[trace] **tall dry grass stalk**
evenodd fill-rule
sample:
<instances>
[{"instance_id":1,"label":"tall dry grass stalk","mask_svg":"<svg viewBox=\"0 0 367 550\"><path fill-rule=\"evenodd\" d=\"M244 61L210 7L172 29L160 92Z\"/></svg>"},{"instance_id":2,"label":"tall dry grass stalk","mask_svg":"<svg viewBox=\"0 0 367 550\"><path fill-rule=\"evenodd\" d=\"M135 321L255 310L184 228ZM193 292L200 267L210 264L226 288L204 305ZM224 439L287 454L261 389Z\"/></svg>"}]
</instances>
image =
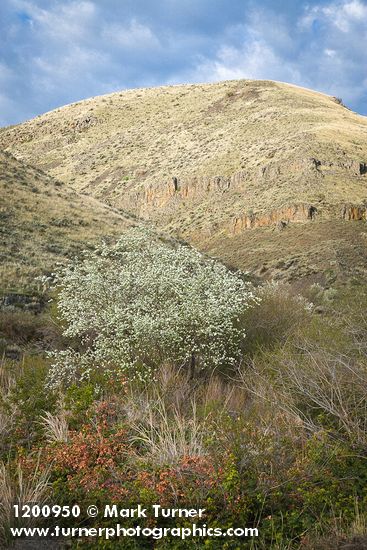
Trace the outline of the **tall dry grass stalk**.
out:
<instances>
[{"instance_id":1,"label":"tall dry grass stalk","mask_svg":"<svg viewBox=\"0 0 367 550\"><path fill-rule=\"evenodd\" d=\"M165 403L171 405L180 411L184 409L190 401L193 393L193 382L190 378L190 374L188 369L183 367L178 368L169 363L165 363L157 370L156 377L157 387L160 395L164 396Z\"/></svg>"},{"instance_id":2,"label":"tall dry grass stalk","mask_svg":"<svg viewBox=\"0 0 367 550\"><path fill-rule=\"evenodd\" d=\"M158 402L163 401L166 408L173 408L179 411L184 411L191 399L192 391L189 374L183 369L178 369L171 365L166 363L161 366L154 375L154 383L148 384L143 390L134 386L127 387L126 393L118 402L121 415L132 426L146 422Z\"/></svg>"},{"instance_id":3,"label":"tall dry grass stalk","mask_svg":"<svg viewBox=\"0 0 367 550\"><path fill-rule=\"evenodd\" d=\"M14 517L14 513L13 506L17 503L20 507L26 504L37 504L41 506L47 501L49 471L40 469L38 461L32 475L26 477L20 463L18 463L14 472L9 463L0 462L0 543L6 547L10 541L10 527L18 525L22 522L22 525L29 525L33 522L31 518L26 518L18 519Z\"/></svg>"},{"instance_id":4,"label":"tall dry grass stalk","mask_svg":"<svg viewBox=\"0 0 367 550\"><path fill-rule=\"evenodd\" d=\"M6 369L0 364L0 400L3 404L7 403L8 405L6 412L3 407L0 410L0 440L4 438L6 434L10 431L13 425L13 421L15 417L17 412L16 407L13 403L9 401L9 397L13 389L15 384L14 380Z\"/></svg>"},{"instance_id":5,"label":"tall dry grass stalk","mask_svg":"<svg viewBox=\"0 0 367 550\"><path fill-rule=\"evenodd\" d=\"M67 442L69 437L69 428L65 410L62 409L57 415L53 415L47 411L44 415L40 417L40 424L43 426L46 438L48 442Z\"/></svg>"},{"instance_id":6,"label":"tall dry grass stalk","mask_svg":"<svg viewBox=\"0 0 367 550\"><path fill-rule=\"evenodd\" d=\"M351 536L355 536L366 535L367 531L367 519L366 514L362 511L357 496L355 499L355 514L354 519L349 529Z\"/></svg>"},{"instance_id":7,"label":"tall dry grass stalk","mask_svg":"<svg viewBox=\"0 0 367 550\"><path fill-rule=\"evenodd\" d=\"M249 401L247 392L243 388L243 387L233 383L232 381L225 381L218 376L212 376L202 389L200 391L202 395L202 400L204 404L205 410L210 410L211 406L215 405L216 415L219 419L221 413L231 414L242 413L246 408L248 400Z\"/></svg>"},{"instance_id":8,"label":"tall dry grass stalk","mask_svg":"<svg viewBox=\"0 0 367 550\"><path fill-rule=\"evenodd\" d=\"M209 431L213 429L213 413L217 423L223 414L238 414L244 410L248 396L242 387L213 376L207 381L198 383L190 378L189 373L184 369L178 369L166 363L156 373L154 383L141 392L129 391L123 402L123 413L127 418L133 433L132 441L141 445L145 458L149 457L152 462L160 464L176 464L183 456L203 456L207 454L205 439Z\"/></svg>"},{"instance_id":9,"label":"tall dry grass stalk","mask_svg":"<svg viewBox=\"0 0 367 550\"><path fill-rule=\"evenodd\" d=\"M133 441L140 443L144 448L144 459L148 457L156 464L175 464L182 458L186 456L202 456L206 454L204 442L205 422L199 420L197 413L196 404L193 400L191 404L190 414L186 416L175 409L170 413L162 398L160 398L151 409L144 423L135 426L134 429L136 435L132 437Z\"/></svg>"}]
</instances>

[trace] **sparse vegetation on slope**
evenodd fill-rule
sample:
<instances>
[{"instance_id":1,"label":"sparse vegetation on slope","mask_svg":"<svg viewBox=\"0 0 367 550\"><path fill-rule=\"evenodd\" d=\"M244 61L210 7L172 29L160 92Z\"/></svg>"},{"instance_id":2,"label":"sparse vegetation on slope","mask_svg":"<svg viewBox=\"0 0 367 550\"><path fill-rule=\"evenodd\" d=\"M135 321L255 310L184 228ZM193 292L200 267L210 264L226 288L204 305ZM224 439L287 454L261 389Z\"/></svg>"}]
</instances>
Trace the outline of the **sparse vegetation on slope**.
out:
<instances>
[{"instance_id":1,"label":"sparse vegetation on slope","mask_svg":"<svg viewBox=\"0 0 367 550\"><path fill-rule=\"evenodd\" d=\"M0 152L0 192L1 196L0 215L1 240L0 245L0 294L6 294L10 291L21 292L34 290L37 285L35 277L53 270L56 264L81 252L88 244L92 246L103 238L113 238L134 222L121 214L91 198L79 194L60 182L40 171L17 160L9 153Z\"/></svg>"},{"instance_id":2,"label":"sparse vegetation on slope","mask_svg":"<svg viewBox=\"0 0 367 550\"><path fill-rule=\"evenodd\" d=\"M74 189L81 190L141 217L151 219L159 228L182 236L200 248L204 239L206 250L217 250L219 256L226 251L216 247L216 242L224 237L238 253L232 264L247 269L241 257L240 237L266 242L268 234L262 229L278 227L285 234L293 225L317 225L312 234L317 245L319 221L365 220L366 216L367 140L367 119L347 109L332 97L294 86L268 81L246 81L242 80L203 85L189 85L125 91L91 99L63 107L0 133L0 145L26 161L36 165ZM257 237L247 236L250 229Z\"/></svg>"}]
</instances>

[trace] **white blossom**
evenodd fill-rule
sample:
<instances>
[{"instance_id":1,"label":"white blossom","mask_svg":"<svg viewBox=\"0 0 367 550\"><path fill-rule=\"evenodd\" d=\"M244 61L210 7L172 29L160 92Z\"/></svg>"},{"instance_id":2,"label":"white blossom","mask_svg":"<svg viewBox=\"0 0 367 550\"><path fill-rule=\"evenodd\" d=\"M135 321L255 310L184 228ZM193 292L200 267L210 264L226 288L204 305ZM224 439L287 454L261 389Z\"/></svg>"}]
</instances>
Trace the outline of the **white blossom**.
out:
<instances>
[{"instance_id":1,"label":"white blossom","mask_svg":"<svg viewBox=\"0 0 367 550\"><path fill-rule=\"evenodd\" d=\"M235 363L239 356L242 341L245 335L238 321L243 311L254 298L249 284L245 283L241 274L232 272L218 262L206 259L198 251L183 245L172 246L165 243L149 231L135 228L127 232L116 244L109 246L105 243L92 252L87 252L82 260L75 261L58 273L56 283L59 290L58 303L61 316L67 323L66 336L79 339L83 352L70 350L54 353L50 381L53 385L88 378L93 369L99 368L103 371L112 373L119 369L131 375L149 377L153 366L168 360L187 365L193 356L200 367L214 367Z\"/></svg>"}]
</instances>

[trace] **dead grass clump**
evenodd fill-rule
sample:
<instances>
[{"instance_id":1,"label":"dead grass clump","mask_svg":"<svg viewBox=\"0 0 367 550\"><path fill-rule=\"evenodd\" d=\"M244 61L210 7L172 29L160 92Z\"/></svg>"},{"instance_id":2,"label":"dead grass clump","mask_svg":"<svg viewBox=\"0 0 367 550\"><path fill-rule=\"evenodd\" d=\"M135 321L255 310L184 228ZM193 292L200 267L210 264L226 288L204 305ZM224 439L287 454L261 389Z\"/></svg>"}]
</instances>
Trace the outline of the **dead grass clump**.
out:
<instances>
[{"instance_id":1,"label":"dead grass clump","mask_svg":"<svg viewBox=\"0 0 367 550\"><path fill-rule=\"evenodd\" d=\"M61 410L58 414L54 415L47 410L44 415L40 417L40 422L43 427L47 441L50 442L67 442L69 438L69 430L67 418L65 410Z\"/></svg>"},{"instance_id":2,"label":"dead grass clump","mask_svg":"<svg viewBox=\"0 0 367 550\"><path fill-rule=\"evenodd\" d=\"M33 341L38 341L43 339L47 325L45 320L43 317L36 316L32 313L25 311L10 311L4 310L0 312L0 333L9 341L19 345L23 345Z\"/></svg>"},{"instance_id":3,"label":"dead grass clump","mask_svg":"<svg viewBox=\"0 0 367 550\"><path fill-rule=\"evenodd\" d=\"M188 369L182 368L178 368L171 364L163 364L157 371L155 376L156 382L156 387L158 387L160 395L163 396L166 404L172 406L178 410L183 410L189 401L190 403L190 396L192 395L193 387L192 381L190 381L190 374Z\"/></svg>"},{"instance_id":4,"label":"dead grass clump","mask_svg":"<svg viewBox=\"0 0 367 550\"><path fill-rule=\"evenodd\" d=\"M0 450L2 447L2 442L4 442L6 437L11 431L14 426L14 421L17 414L17 408L10 398L12 391L14 391L15 381L8 370L0 362Z\"/></svg>"},{"instance_id":5,"label":"dead grass clump","mask_svg":"<svg viewBox=\"0 0 367 550\"><path fill-rule=\"evenodd\" d=\"M366 361L341 352L337 349L331 350L315 341L297 340L286 343L271 352L261 353L256 356L248 367L242 373L243 386L257 399L264 400L273 411L281 410L290 416L294 424L299 424L311 434L326 429L332 437L345 440L352 446L367 448L367 368Z\"/></svg>"},{"instance_id":6,"label":"dead grass clump","mask_svg":"<svg viewBox=\"0 0 367 550\"><path fill-rule=\"evenodd\" d=\"M190 405L190 414L184 415L177 410L169 411L166 406L163 400L158 400L151 408L145 422L134 427L135 434L131 439L143 447L144 460L149 460L158 465L176 464L183 458L188 456L193 457L202 456L206 455L204 442L205 430L205 420L199 420L197 413L197 404L193 401Z\"/></svg>"},{"instance_id":7,"label":"dead grass clump","mask_svg":"<svg viewBox=\"0 0 367 550\"><path fill-rule=\"evenodd\" d=\"M288 286L283 284L270 283L259 288L257 293L260 299L260 303L254 307L247 310L244 319L246 330L245 353L250 356L260 349L270 349L288 340L292 334L296 332L298 327L304 324L310 317L310 305L303 299L300 296L292 295Z\"/></svg>"},{"instance_id":8,"label":"dead grass clump","mask_svg":"<svg viewBox=\"0 0 367 550\"><path fill-rule=\"evenodd\" d=\"M187 371L165 364L157 371L155 379L143 389L130 386L123 397L115 396L119 405L120 417L127 421L132 432L132 440L141 450L141 456L156 464L175 464L185 456L207 456L206 440L211 436L215 425L219 424L223 416L245 414L248 398L247 392L235 382L223 379L219 376L212 376L208 379L193 380Z\"/></svg>"},{"instance_id":9,"label":"dead grass clump","mask_svg":"<svg viewBox=\"0 0 367 550\"><path fill-rule=\"evenodd\" d=\"M47 500L49 484L48 485L49 475L48 470L41 470L38 462L32 474L25 473L20 462L13 468L12 464L8 463L0 462L0 541L6 546L10 542L11 538L10 527L20 526L31 526L34 520L26 518L19 519L14 517L14 512L13 507L16 503L20 507L26 504L36 503L41 507Z\"/></svg>"},{"instance_id":10,"label":"dead grass clump","mask_svg":"<svg viewBox=\"0 0 367 550\"><path fill-rule=\"evenodd\" d=\"M230 380L225 380L218 376L211 376L208 382L204 383L202 388L198 388L197 393L200 397L205 411L215 411L215 416L219 418L221 414L242 414L246 411L249 399L247 392L232 381Z\"/></svg>"}]
</instances>

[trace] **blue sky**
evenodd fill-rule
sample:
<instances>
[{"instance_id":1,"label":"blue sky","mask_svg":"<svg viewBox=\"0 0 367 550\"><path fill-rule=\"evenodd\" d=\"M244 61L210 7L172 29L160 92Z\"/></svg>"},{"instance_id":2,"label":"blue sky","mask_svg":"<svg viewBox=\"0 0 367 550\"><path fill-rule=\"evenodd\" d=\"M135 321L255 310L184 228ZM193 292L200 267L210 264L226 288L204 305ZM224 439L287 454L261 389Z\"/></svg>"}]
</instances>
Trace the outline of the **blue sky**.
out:
<instances>
[{"instance_id":1,"label":"blue sky","mask_svg":"<svg viewBox=\"0 0 367 550\"><path fill-rule=\"evenodd\" d=\"M0 125L13 124L73 101L126 88L244 78L275 79L315 89L340 97L354 110L367 115L367 0L292 0L0 0Z\"/></svg>"}]
</instances>

